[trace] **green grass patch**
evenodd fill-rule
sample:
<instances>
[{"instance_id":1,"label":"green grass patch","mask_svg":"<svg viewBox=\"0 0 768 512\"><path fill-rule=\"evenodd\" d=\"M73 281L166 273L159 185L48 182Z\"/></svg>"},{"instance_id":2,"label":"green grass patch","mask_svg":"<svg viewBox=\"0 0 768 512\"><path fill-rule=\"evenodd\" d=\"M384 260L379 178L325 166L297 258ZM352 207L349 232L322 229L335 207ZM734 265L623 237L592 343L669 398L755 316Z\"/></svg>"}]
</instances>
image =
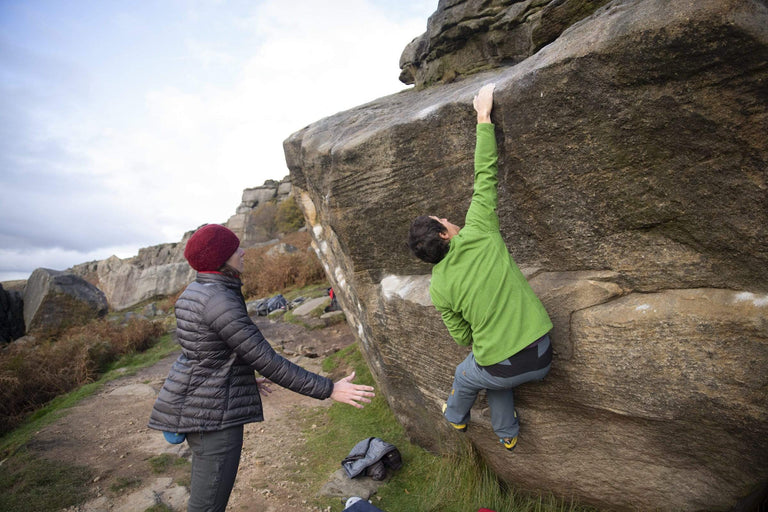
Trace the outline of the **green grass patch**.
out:
<instances>
[{"instance_id":1,"label":"green grass patch","mask_svg":"<svg viewBox=\"0 0 768 512\"><path fill-rule=\"evenodd\" d=\"M150 458L148 461L152 469L153 473L160 474L165 473L174 468L180 468L189 466L190 462L185 458L170 454L164 454Z\"/></svg>"},{"instance_id":2,"label":"green grass patch","mask_svg":"<svg viewBox=\"0 0 768 512\"><path fill-rule=\"evenodd\" d=\"M321 297L329 295L327 291L330 286L326 280L322 282L313 284L306 286L285 291L283 294L287 301L290 302L299 297L303 297L306 299Z\"/></svg>"},{"instance_id":3,"label":"green grass patch","mask_svg":"<svg viewBox=\"0 0 768 512\"><path fill-rule=\"evenodd\" d=\"M57 511L83 502L89 497L88 486L93 477L90 468L68 465L39 458L32 455L25 451L18 451L14 457L4 460L0 469L0 510L19 512L40 512Z\"/></svg>"},{"instance_id":4,"label":"green grass patch","mask_svg":"<svg viewBox=\"0 0 768 512\"><path fill-rule=\"evenodd\" d=\"M306 447L310 465L305 471L326 476L340 468L340 463L356 443L368 437L378 437L396 446L402 455L403 465L379 490L372 501L382 509L391 511L408 510L423 512L465 512L484 507L500 512L585 512L593 509L583 507L548 496L532 496L515 490L500 482L468 442L461 443L460 452L449 456L435 455L409 442L402 427L394 416L383 396L377 396L362 411L336 402L326 411L321 411L306 416L304 434L307 439ZM332 373L337 378L352 369L356 372L356 383L374 385L373 379L357 345L352 345L326 359L323 366L324 371ZM316 505L334 512L343 510L343 506L338 499L318 498ZM324 480L317 482L315 492L319 491Z\"/></svg>"},{"instance_id":5,"label":"green grass patch","mask_svg":"<svg viewBox=\"0 0 768 512\"><path fill-rule=\"evenodd\" d=\"M345 314L341 313L343 314L339 314L328 317L324 320L326 326L336 325L337 324L346 322L346 318Z\"/></svg>"},{"instance_id":6,"label":"green grass patch","mask_svg":"<svg viewBox=\"0 0 768 512\"><path fill-rule=\"evenodd\" d=\"M162 336L155 345L145 351L126 354L109 366L105 375L101 378L99 382L105 382L127 375L131 375L144 368L150 366L170 354L180 349L179 345L173 339L171 334L167 333Z\"/></svg>"},{"instance_id":7,"label":"green grass patch","mask_svg":"<svg viewBox=\"0 0 768 512\"><path fill-rule=\"evenodd\" d=\"M154 505L151 507L146 509L144 512L173 512L173 509L162 503Z\"/></svg>"},{"instance_id":8,"label":"green grass patch","mask_svg":"<svg viewBox=\"0 0 768 512\"><path fill-rule=\"evenodd\" d=\"M138 489L142 484L142 480L138 478L129 478L121 477L116 479L116 481L110 485L110 491L116 494L121 494L131 490Z\"/></svg>"},{"instance_id":9,"label":"green grass patch","mask_svg":"<svg viewBox=\"0 0 768 512\"><path fill-rule=\"evenodd\" d=\"M306 329L306 330L311 331L322 329L326 327L326 324L322 321L316 319L310 322L306 321L303 317L294 315L291 311L287 311L282 317L282 321L288 323L298 325Z\"/></svg>"}]
</instances>

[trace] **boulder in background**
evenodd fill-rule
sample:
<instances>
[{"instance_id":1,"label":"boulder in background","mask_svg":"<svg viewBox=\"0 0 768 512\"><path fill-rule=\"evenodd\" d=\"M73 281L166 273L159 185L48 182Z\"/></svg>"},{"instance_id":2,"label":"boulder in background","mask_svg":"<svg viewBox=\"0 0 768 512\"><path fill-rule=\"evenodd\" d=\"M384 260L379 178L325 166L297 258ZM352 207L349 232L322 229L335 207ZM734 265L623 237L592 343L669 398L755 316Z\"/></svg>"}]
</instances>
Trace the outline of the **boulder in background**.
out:
<instances>
[{"instance_id":1,"label":"boulder in background","mask_svg":"<svg viewBox=\"0 0 768 512\"><path fill-rule=\"evenodd\" d=\"M91 320L104 316L108 311L108 306L106 298L103 292L80 277L70 272L57 271L43 268L37 268L26 282L23 298L24 319L27 331L40 330L54 330L71 326L84 324Z\"/></svg>"}]
</instances>

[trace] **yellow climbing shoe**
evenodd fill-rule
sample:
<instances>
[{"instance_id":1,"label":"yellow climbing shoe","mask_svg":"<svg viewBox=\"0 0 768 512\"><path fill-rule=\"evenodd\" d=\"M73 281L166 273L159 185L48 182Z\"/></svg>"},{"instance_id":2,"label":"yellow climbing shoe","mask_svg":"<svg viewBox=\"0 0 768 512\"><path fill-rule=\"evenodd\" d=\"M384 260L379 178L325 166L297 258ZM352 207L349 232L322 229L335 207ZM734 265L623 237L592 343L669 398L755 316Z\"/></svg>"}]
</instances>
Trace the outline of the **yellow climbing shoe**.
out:
<instances>
[{"instance_id":1,"label":"yellow climbing shoe","mask_svg":"<svg viewBox=\"0 0 768 512\"><path fill-rule=\"evenodd\" d=\"M467 428L467 424L457 424L450 422L449 422L455 429L462 432L466 432ZM442 410L443 414L444 414L447 408L447 403L443 403Z\"/></svg>"},{"instance_id":2,"label":"yellow climbing shoe","mask_svg":"<svg viewBox=\"0 0 768 512\"><path fill-rule=\"evenodd\" d=\"M516 446L518 440L518 436L516 436L512 438L500 438L500 443L503 444L506 449L510 451L514 450Z\"/></svg>"}]
</instances>

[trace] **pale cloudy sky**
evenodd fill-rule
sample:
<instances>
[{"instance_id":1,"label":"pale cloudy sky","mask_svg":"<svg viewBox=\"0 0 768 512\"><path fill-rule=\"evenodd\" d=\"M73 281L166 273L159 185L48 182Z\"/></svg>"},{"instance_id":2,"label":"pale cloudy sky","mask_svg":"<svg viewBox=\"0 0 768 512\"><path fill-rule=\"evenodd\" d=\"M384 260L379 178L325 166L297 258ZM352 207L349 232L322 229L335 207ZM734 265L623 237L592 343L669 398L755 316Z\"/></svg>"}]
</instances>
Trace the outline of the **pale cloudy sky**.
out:
<instances>
[{"instance_id":1,"label":"pale cloudy sky","mask_svg":"<svg viewBox=\"0 0 768 512\"><path fill-rule=\"evenodd\" d=\"M141 247L180 240L184 232L207 222L225 222L239 205L243 189L288 175L281 143L288 135L321 118L406 88L398 79L400 54L407 44L425 31L428 18L437 7L437 0L1 0L0 11L0 280L24 279L38 266L62 270L76 264L111 256L134 256Z\"/></svg>"}]
</instances>

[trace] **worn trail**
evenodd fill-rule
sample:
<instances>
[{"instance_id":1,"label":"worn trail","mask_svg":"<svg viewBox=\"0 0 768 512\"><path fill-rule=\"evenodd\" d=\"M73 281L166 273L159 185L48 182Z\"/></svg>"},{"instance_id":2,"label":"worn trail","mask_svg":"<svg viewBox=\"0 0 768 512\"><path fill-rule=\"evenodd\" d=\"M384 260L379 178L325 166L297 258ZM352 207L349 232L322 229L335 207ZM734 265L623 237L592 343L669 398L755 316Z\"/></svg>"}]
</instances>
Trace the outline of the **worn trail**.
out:
<instances>
[{"instance_id":1,"label":"worn trail","mask_svg":"<svg viewBox=\"0 0 768 512\"><path fill-rule=\"evenodd\" d=\"M161 433L146 427L147 419L156 396L177 354L173 354L135 374L110 382L98 393L84 400L60 419L36 433L28 446L32 452L47 458L90 467L95 475L92 484L93 498L84 505L70 508L68 512L135 512L161 502L176 510L186 510L187 489L173 482L188 481L189 466L172 467L161 473L154 472L151 462L159 455L168 454L190 457L185 443L176 446L166 443ZM301 456L296 456L304 442L299 427L299 412L329 406L329 401L319 401L273 386L274 392L264 398L265 422L246 425L242 461L228 510L247 512L265 511L308 512L317 510L307 502L312 496L307 484L295 480L295 471L306 462ZM346 323L311 331L300 326L258 318L257 324L274 347L299 364L312 371L320 372L322 357L355 341ZM301 353L320 357L307 357Z\"/></svg>"}]
</instances>

